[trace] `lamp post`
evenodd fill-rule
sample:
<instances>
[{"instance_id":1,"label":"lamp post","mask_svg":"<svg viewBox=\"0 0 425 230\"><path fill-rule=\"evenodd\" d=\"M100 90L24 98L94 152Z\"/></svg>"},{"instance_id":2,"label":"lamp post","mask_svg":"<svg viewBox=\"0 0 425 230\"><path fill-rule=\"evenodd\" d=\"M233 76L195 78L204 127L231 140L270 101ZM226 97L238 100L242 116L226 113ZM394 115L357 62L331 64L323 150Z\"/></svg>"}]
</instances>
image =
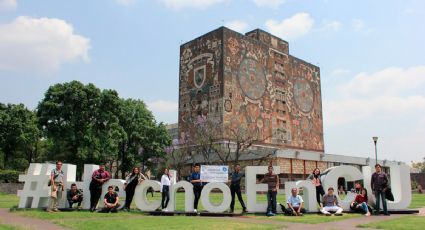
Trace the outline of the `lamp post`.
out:
<instances>
[{"instance_id":1,"label":"lamp post","mask_svg":"<svg viewBox=\"0 0 425 230\"><path fill-rule=\"evenodd\" d=\"M376 161L375 162L375 166L377 163L377 145L378 137L376 136L374 136L373 139L375 146L375 157Z\"/></svg>"}]
</instances>

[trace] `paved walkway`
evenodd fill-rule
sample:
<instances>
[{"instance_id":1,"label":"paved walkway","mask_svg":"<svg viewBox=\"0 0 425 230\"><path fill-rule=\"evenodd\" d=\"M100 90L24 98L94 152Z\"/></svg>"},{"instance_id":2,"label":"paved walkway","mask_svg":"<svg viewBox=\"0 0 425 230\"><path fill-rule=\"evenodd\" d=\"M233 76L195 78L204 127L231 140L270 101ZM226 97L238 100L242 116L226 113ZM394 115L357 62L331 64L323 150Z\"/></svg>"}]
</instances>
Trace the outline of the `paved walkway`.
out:
<instances>
[{"instance_id":1,"label":"paved walkway","mask_svg":"<svg viewBox=\"0 0 425 230\"><path fill-rule=\"evenodd\" d=\"M22 217L13 213L9 212L9 209L1 208L0 209L0 223L5 224L12 225L24 228L24 229L39 230L60 230L64 229L48 221L38 219L26 217Z\"/></svg>"}]
</instances>

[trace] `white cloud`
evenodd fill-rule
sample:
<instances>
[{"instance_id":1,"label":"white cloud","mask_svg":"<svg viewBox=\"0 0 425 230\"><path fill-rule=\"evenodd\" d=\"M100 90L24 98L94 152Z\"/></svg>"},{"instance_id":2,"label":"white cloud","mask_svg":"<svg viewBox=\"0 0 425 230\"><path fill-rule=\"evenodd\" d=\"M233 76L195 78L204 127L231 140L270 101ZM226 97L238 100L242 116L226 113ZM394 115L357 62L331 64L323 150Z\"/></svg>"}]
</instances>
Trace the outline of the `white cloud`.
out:
<instances>
[{"instance_id":1,"label":"white cloud","mask_svg":"<svg viewBox=\"0 0 425 230\"><path fill-rule=\"evenodd\" d=\"M342 26L342 23L338 21L333 21L326 23L323 27L322 29L324 30L328 30L339 31Z\"/></svg>"},{"instance_id":2,"label":"white cloud","mask_svg":"<svg viewBox=\"0 0 425 230\"><path fill-rule=\"evenodd\" d=\"M357 75L349 82L343 87L342 86L342 91L347 93L359 95L395 95L399 93L404 92L411 90L416 89L421 86L425 85L425 66L414 66L406 69L394 67L387 68L376 72L371 74L361 73Z\"/></svg>"},{"instance_id":3,"label":"white cloud","mask_svg":"<svg viewBox=\"0 0 425 230\"><path fill-rule=\"evenodd\" d=\"M17 8L17 0L0 0L0 11L5 10L13 10Z\"/></svg>"},{"instance_id":4,"label":"white cloud","mask_svg":"<svg viewBox=\"0 0 425 230\"><path fill-rule=\"evenodd\" d=\"M0 25L0 62L0 70L24 72L51 73L58 71L63 63L80 59L87 62L89 61L88 52L90 45L89 39L75 33L72 25L63 20L54 18L33 18L25 16L20 16L10 23Z\"/></svg>"},{"instance_id":5,"label":"white cloud","mask_svg":"<svg viewBox=\"0 0 425 230\"><path fill-rule=\"evenodd\" d=\"M342 68L338 68L338 69L333 70L331 74L335 76L337 76L346 75L350 73L350 70Z\"/></svg>"},{"instance_id":6,"label":"white cloud","mask_svg":"<svg viewBox=\"0 0 425 230\"><path fill-rule=\"evenodd\" d=\"M338 86L339 91L338 98L331 100L324 101L325 125L332 126L351 123L364 119L370 119L378 117L390 117L393 119L414 114L425 114L425 93L422 89L425 84L425 66L417 66L405 69L393 67L388 68L370 74L362 73L358 74L350 82Z\"/></svg>"},{"instance_id":7,"label":"white cloud","mask_svg":"<svg viewBox=\"0 0 425 230\"><path fill-rule=\"evenodd\" d=\"M225 26L229 28L238 32L243 32L249 27L248 23L245 22L240 20L234 20L232 21L231 21L225 24Z\"/></svg>"},{"instance_id":8,"label":"white cloud","mask_svg":"<svg viewBox=\"0 0 425 230\"><path fill-rule=\"evenodd\" d=\"M156 100L158 101L155 101L147 103L148 108L154 112L155 113L160 113L177 112L178 110L178 103L173 101L160 100Z\"/></svg>"},{"instance_id":9,"label":"white cloud","mask_svg":"<svg viewBox=\"0 0 425 230\"><path fill-rule=\"evenodd\" d=\"M328 101L324 101L325 123L328 126L336 126L344 124L351 123L364 119L370 119L378 117L390 117L395 118L399 116L407 116L411 113L416 112L425 112L425 96L410 96L406 97L390 96L379 96L381 97L361 98L346 98Z\"/></svg>"},{"instance_id":10,"label":"white cloud","mask_svg":"<svg viewBox=\"0 0 425 230\"><path fill-rule=\"evenodd\" d=\"M352 19L351 24L353 28L355 31L359 31L363 29L364 29L365 26L363 20L359 19Z\"/></svg>"},{"instance_id":11,"label":"white cloud","mask_svg":"<svg viewBox=\"0 0 425 230\"><path fill-rule=\"evenodd\" d=\"M265 25L269 32L285 40L292 40L307 34L312 28L314 23L314 19L307 13L297 13L291 17L283 20L279 22L271 19L266 21Z\"/></svg>"},{"instance_id":12,"label":"white cloud","mask_svg":"<svg viewBox=\"0 0 425 230\"><path fill-rule=\"evenodd\" d=\"M154 101L147 103L148 109L151 110L157 121L164 122L169 124L174 123L176 123L178 115L178 103L173 101L161 100L156 100L158 101Z\"/></svg>"},{"instance_id":13,"label":"white cloud","mask_svg":"<svg viewBox=\"0 0 425 230\"><path fill-rule=\"evenodd\" d=\"M285 0L253 0L253 1L257 6L262 7L266 7L277 8L284 3L285 3Z\"/></svg>"},{"instance_id":14,"label":"white cloud","mask_svg":"<svg viewBox=\"0 0 425 230\"><path fill-rule=\"evenodd\" d=\"M158 0L162 3L168 8L172 9L177 11L185 8L204 9L205 9L211 6L224 2L226 0Z\"/></svg>"}]
</instances>

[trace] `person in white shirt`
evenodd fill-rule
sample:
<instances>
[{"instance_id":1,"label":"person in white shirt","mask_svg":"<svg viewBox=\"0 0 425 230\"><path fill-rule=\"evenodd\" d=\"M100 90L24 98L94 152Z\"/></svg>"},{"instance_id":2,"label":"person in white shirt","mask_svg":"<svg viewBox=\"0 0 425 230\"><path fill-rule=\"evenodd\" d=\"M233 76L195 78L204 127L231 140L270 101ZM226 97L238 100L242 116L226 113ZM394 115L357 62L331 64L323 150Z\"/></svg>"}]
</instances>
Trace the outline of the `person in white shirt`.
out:
<instances>
[{"instance_id":1,"label":"person in white shirt","mask_svg":"<svg viewBox=\"0 0 425 230\"><path fill-rule=\"evenodd\" d=\"M292 188L291 191L291 196L290 194L287 198L287 203L288 207L285 211L285 215L302 216L304 212L305 214L305 210L303 207L304 202L301 196L297 194L299 193L298 192L297 188Z\"/></svg>"},{"instance_id":2,"label":"person in white shirt","mask_svg":"<svg viewBox=\"0 0 425 230\"><path fill-rule=\"evenodd\" d=\"M163 211L169 211L165 208L168 206L169 199L169 190L171 183L171 176L168 169L166 167L164 170L164 173L161 178L161 189L162 197L161 206Z\"/></svg>"}]
</instances>

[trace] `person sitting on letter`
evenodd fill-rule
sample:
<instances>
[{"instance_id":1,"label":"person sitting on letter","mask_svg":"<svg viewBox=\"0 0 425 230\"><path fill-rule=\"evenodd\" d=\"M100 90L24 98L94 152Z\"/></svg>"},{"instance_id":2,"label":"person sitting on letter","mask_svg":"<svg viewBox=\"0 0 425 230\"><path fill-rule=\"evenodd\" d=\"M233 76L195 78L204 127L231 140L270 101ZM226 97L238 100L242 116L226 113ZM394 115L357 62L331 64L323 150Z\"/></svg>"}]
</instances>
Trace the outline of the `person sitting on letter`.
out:
<instances>
[{"instance_id":1,"label":"person sitting on letter","mask_svg":"<svg viewBox=\"0 0 425 230\"><path fill-rule=\"evenodd\" d=\"M298 192L297 188L292 188L291 191L291 196L290 194L287 198L287 203L288 207L285 211L285 215L302 216L304 212L305 214L305 209L303 208L304 202L301 196L297 194Z\"/></svg>"},{"instance_id":2,"label":"person sitting on letter","mask_svg":"<svg viewBox=\"0 0 425 230\"><path fill-rule=\"evenodd\" d=\"M336 196L333 194L334 190L333 187L329 187L328 189L328 193L324 196L323 197L323 202L322 200L320 211L327 216L329 216L331 215L330 211L335 213L336 216L341 216L342 214L343 209L338 205L338 201Z\"/></svg>"}]
</instances>

